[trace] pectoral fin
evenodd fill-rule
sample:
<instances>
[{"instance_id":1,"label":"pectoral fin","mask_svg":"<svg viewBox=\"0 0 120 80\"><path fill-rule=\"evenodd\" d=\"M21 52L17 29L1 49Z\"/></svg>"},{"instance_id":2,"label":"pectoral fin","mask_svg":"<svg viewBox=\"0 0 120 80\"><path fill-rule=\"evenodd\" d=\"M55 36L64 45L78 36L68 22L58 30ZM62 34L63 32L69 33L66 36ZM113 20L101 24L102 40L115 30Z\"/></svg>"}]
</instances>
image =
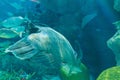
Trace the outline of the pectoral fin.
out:
<instances>
[{"instance_id":1,"label":"pectoral fin","mask_svg":"<svg viewBox=\"0 0 120 80\"><path fill-rule=\"evenodd\" d=\"M24 38L20 40L6 49L5 52L12 52L13 55L18 58L24 60L24 59L28 59L32 57L34 55L38 53L38 50L34 47L33 47L29 41L28 42L27 38Z\"/></svg>"}]
</instances>

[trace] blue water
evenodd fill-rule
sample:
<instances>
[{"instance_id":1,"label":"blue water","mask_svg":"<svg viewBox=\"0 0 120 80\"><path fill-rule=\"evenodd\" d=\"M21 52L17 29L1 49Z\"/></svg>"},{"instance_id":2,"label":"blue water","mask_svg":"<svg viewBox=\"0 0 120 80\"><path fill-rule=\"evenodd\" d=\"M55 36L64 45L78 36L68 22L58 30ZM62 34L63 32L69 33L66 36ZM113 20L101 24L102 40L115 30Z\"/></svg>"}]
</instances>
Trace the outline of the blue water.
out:
<instances>
[{"instance_id":1,"label":"blue water","mask_svg":"<svg viewBox=\"0 0 120 80\"><path fill-rule=\"evenodd\" d=\"M41 2L43 1L37 0L1 0L0 3L0 10L1 8L0 15L0 20L1 22L6 19L11 17L18 16L26 17L31 20L31 22L38 26L42 24L46 24L47 25L64 35L68 40L71 44L74 49L78 54L79 57L81 57L81 53L80 55L79 52L78 44L76 44L76 40L80 45L80 49L81 48L83 54L82 55L81 62L85 64L89 71L93 79L90 80L95 80L102 71L110 67L115 66L116 62L115 61L115 57L113 53L107 46L106 42L109 38L113 36L116 31L115 27L112 23L118 20L119 20L120 17L119 12L115 11L113 7L114 3L113 0L76 0L74 1L80 2L78 7L70 7L75 3L70 3L70 2L66 5L62 5L62 1L60 4L56 3L58 1L53 0L53 4L55 5L50 6L51 5L46 6L47 5ZM97 16L96 16L85 25L84 28L81 28L82 20L85 16L93 13L96 12L97 14ZM1 58L0 64L1 63L2 63L0 70L10 70L10 67L7 66L11 64L12 63L6 63L9 62L6 58L5 61ZM16 38L8 39L0 38L1 44L0 42L1 45L2 41L10 41L12 42L11 45L20 39L19 37ZM26 70L26 71L31 72L30 67L28 68L24 65L25 63L17 59L20 63L17 65L19 65ZM5 58L10 56L15 57L11 54L5 56ZM12 6L13 3L17 4L19 6ZM13 67L17 69L15 70L18 70L17 66L15 66ZM12 65L16 64L16 62L13 62ZM3 26L1 25L0 27L2 28ZM16 58L15 59L12 60L16 60Z\"/></svg>"}]
</instances>

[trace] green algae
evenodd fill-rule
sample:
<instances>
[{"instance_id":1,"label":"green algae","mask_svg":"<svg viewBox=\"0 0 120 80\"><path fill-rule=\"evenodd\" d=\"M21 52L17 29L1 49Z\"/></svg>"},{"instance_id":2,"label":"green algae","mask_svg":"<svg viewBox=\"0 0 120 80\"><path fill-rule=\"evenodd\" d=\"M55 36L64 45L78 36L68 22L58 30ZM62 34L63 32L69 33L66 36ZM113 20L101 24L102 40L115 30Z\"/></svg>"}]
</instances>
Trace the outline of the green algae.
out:
<instances>
[{"instance_id":1,"label":"green algae","mask_svg":"<svg viewBox=\"0 0 120 80\"><path fill-rule=\"evenodd\" d=\"M32 76L36 73L30 74L25 73L23 70L20 70L17 72L13 70L13 71L10 72L6 71L0 71L0 80L31 80Z\"/></svg>"}]
</instances>

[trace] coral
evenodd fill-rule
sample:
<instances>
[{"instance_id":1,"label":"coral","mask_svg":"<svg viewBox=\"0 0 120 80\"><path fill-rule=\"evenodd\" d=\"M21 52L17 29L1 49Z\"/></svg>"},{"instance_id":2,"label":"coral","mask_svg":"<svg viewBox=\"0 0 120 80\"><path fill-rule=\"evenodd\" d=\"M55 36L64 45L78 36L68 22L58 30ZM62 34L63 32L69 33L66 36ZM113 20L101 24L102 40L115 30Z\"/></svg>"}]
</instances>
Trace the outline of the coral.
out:
<instances>
[{"instance_id":1,"label":"coral","mask_svg":"<svg viewBox=\"0 0 120 80\"><path fill-rule=\"evenodd\" d=\"M114 8L115 10L120 12L120 5L119 7L120 3L120 0L114 0Z\"/></svg>"},{"instance_id":2,"label":"coral","mask_svg":"<svg viewBox=\"0 0 120 80\"><path fill-rule=\"evenodd\" d=\"M63 80L90 80L89 77L88 71L87 67L83 64L81 63L80 65L76 67L76 66L67 65L67 64L62 66L61 70L60 71L60 75L62 79ZM69 68L73 67L72 68L72 69Z\"/></svg>"},{"instance_id":3,"label":"coral","mask_svg":"<svg viewBox=\"0 0 120 80\"><path fill-rule=\"evenodd\" d=\"M99 76L97 79L98 80L120 80L120 66L117 66L113 67L103 71Z\"/></svg>"},{"instance_id":4,"label":"coral","mask_svg":"<svg viewBox=\"0 0 120 80\"><path fill-rule=\"evenodd\" d=\"M112 50L115 55L115 57L117 65L120 65L120 21L117 21L113 23L116 27L117 31L107 42L108 47Z\"/></svg>"},{"instance_id":5,"label":"coral","mask_svg":"<svg viewBox=\"0 0 120 80\"><path fill-rule=\"evenodd\" d=\"M22 70L20 70L17 72L13 70L11 72L5 71L0 71L0 80L30 80L35 73L31 74L28 74Z\"/></svg>"}]
</instances>

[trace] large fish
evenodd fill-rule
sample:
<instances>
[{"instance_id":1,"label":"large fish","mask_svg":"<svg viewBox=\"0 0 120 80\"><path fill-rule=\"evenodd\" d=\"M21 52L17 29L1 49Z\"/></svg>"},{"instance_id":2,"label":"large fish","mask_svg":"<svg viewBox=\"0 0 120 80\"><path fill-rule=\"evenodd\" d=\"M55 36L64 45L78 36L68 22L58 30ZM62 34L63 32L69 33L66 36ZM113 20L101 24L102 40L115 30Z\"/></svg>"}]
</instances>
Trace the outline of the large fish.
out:
<instances>
[{"instance_id":1,"label":"large fish","mask_svg":"<svg viewBox=\"0 0 120 80\"><path fill-rule=\"evenodd\" d=\"M43 74L45 73L52 74L56 74L57 71L59 71L59 67L60 68L62 64L66 64L75 65L76 63L75 51L73 49L68 41L64 36L52 29L48 27L39 27L38 31L35 32L37 33L32 33L28 36L25 37L9 47L10 48L7 48L5 52L12 52L15 57L22 60L29 60L30 64L34 66L33 67L39 66L39 70L38 68L36 68L38 72Z\"/></svg>"}]
</instances>

